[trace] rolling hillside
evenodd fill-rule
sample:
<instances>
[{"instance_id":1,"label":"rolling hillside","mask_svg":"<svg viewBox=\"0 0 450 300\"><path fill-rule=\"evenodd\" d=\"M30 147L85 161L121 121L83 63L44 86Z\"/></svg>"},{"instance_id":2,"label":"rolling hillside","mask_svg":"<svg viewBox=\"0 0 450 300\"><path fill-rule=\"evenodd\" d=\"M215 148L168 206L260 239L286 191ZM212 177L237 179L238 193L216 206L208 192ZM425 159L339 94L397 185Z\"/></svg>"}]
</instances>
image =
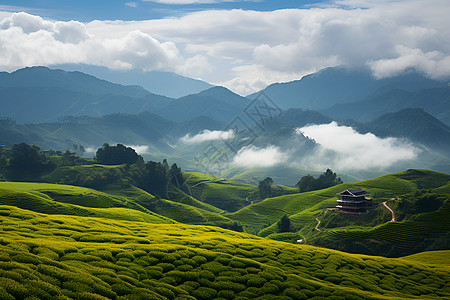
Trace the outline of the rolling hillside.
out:
<instances>
[{"instance_id":1,"label":"rolling hillside","mask_svg":"<svg viewBox=\"0 0 450 300\"><path fill-rule=\"evenodd\" d=\"M414 258L392 259L351 254L304 245L293 245L211 227L176 224L171 225L124 221L110 219L38 214L11 206L0 206L0 296L5 299L25 298L32 296L42 299L72 298L93 299L119 298L146 299L243 299L263 297L273 299L307 299L315 296L319 298L374 299L404 298L413 299L444 299L450 296L448 285L450 277L448 266L416 262Z\"/></svg>"},{"instance_id":2,"label":"rolling hillside","mask_svg":"<svg viewBox=\"0 0 450 300\"><path fill-rule=\"evenodd\" d=\"M348 251L361 252L365 253L369 250L356 247L354 244L345 245L341 244L338 235L334 235L335 232L344 233L350 230L347 226L361 226L354 231L362 230L365 232L387 227L391 234L399 227L405 228L405 234L416 236L408 242L421 241L429 237L439 243L445 241L449 226L447 219L450 220L447 207L448 200L438 206L438 210L422 217L419 211L413 215L419 219L412 218L404 223L384 224L392 219L390 212L380 205L375 208L367 215L354 217L337 214L326 209L336 207L336 193L351 188L362 188L368 191L375 202L381 204L381 202L407 194L417 189L430 189L432 193L448 198L448 183L450 179L450 175L431 171L409 170L404 172L382 176L377 178L353 183L346 183L326 189L298 194L287 195L266 199L258 203L250 205L236 212L226 216L241 223L245 231L251 233L292 242L302 239L309 243ZM277 223L285 213L290 217L292 231L287 233L278 233ZM415 223L426 222L432 218L436 218L435 227L422 231L416 231L421 225ZM397 247L396 240L386 238L387 247ZM397 249L390 255L398 255L403 253L401 249ZM406 253L414 251L412 246L404 249ZM383 253L387 253L391 249L376 249ZM329 231L337 239L330 239ZM399 241L403 238L398 234ZM370 254L376 254L373 250ZM370 239L368 234L366 239Z\"/></svg>"}]
</instances>

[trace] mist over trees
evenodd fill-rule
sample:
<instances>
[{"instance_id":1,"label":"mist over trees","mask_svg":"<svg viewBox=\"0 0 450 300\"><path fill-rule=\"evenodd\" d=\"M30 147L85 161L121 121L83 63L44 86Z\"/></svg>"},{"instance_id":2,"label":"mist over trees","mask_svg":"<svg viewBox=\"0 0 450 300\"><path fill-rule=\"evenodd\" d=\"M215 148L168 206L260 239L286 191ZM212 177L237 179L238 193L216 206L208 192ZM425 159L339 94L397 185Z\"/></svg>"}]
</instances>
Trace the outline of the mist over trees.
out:
<instances>
[{"instance_id":1,"label":"mist over trees","mask_svg":"<svg viewBox=\"0 0 450 300\"><path fill-rule=\"evenodd\" d=\"M329 169L328 168L325 172L320 175L317 179L309 174L302 177L296 185L299 187L299 192L305 192L322 189L330 187L339 184L343 183L340 177L337 177L336 173Z\"/></svg>"}]
</instances>

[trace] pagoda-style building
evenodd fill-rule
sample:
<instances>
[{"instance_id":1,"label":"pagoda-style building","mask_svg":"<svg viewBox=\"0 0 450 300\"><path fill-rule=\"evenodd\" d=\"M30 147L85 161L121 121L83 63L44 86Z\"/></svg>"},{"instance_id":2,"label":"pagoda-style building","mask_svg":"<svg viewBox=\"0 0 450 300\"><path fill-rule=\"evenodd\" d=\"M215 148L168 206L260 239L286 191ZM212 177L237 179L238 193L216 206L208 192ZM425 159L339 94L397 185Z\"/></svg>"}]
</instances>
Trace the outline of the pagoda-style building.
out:
<instances>
[{"instance_id":1,"label":"pagoda-style building","mask_svg":"<svg viewBox=\"0 0 450 300\"><path fill-rule=\"evenodd\" d=\"M344 213L353 214L357 214L368 213L369 209L373 208L373 203L372 199L365 198L365 196L369 195L365 190L360 188L350 189L337 194L339 198L337 201L338 205L336 206L337 212Z\"/></svg>"}]
</instances>

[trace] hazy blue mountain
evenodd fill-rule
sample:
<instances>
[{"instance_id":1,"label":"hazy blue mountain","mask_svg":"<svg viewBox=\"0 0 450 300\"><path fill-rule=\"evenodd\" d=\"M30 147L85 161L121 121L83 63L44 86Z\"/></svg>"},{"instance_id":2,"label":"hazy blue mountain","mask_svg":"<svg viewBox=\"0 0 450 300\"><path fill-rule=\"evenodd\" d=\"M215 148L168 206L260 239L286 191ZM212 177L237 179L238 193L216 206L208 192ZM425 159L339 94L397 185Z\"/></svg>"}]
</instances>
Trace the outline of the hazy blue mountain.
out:
<instances>
[{"instance_id":1,"label":"hazy blue mountain","mask_svg":"<svg viewBox=\"0 0 450 300\"><path fill-rule=\"evenodd\" d=\"M449 157L450 157L450 127L445 124L426 112L421 108L408 108L397 112L385 114L374 120L368 123L363 124L363 131L371 132L380 137L386 137L390 136L395 137L402 137L424 145Z\"/></svg>"},{"instance_id":2,"label":"hazy blue mountain","mask_svg":"<svg viewBox=\"0 0 450 300\"><path fill-rule=\"evenodd\" d=\"M316 73L305 76L299 80L285 83L276 83L269 86L263 90L269 97L283 109L296 108L319 110L327 109L334 105L359 101L368 97L382 94L394 89L399 89L412 92L426 88L441 87L446 86L447 82L442 82L429 79L416 72L408 72L396 77L377 80L373 77L368 69L360 70L352 69L341 66L324 69ZM247 96L253 99L257 93Z\"/></svg>"},{"instance_id":3,"label":"hazy blue mountain","mask_svg":"<svg viewBox=\"0 0 450 300\"><path fill-rule=\"evenodd\" d=\"M141 87L136 85L132 86L128 86L112 83L81 72L68 72L58 69L56 70L45 67L27 67L10 73L4 72L0 72L0 87L44 87L49 88L54 87L71 91L88 93L94 95L113 94L130 96L131 97L142 97L151 94Z\"/></svg>"},{"instance_id":4,"label":"hazy blue mountain","mask_svg":"<svg viewBox=\"0 0 450 300\"><path fill-rule=\"evenodd\" d=\"M155 110L169 103L173 99L151 93L138 86L126 86L115 84L78 72L68 72L60 70L52 70L45 67L33 67L23 69L10 73L0 73L0 104L2 108L0 112L0 117L10 117L19 122L55 122L59 117L84 115L91 116L99 116L119 112L133 114L150 110Z\"/></svg>"},{"instance_id":5,"label":"hazy blue mountain","mask_svg":"<svg viewBox=\"0 0 450 300\"><path fill-rule=\"evenodd\" d=\"M450 86L423 89L413 92L397 89L389 91L385 93L364 98L360 101L352 103L341 104L337 104L329 108L321 111L324 113L336 119L345 119L350 118L355 120L364 122L369 121L386 113L395 112L407 108L422 108L446 124L450 124Z\"/></svg>"},{"instance_id":6,"label":"hazy blue mountain","mask_svg":"<svg viewBox=\"0 0 450 300\"><path fill-rule=\"evenodd\" d=\"M333 119L319 112L311 110L303 110L299 108L292 108L285 111L279 116L270 120L266 125L267 128L271 130L278 128L286 127L291 128L297 128L305 126L309 124L327 124L333 121Z\"/></svg>"},{"instance_id":7,"label":"hazy blue mountain","mask_svg":"<svg viewBox=\"0 0 450 300\"><path fill-rule=\"evenodd\" d=\"M206 116L198 116L190 120L179 123L175 129L171 132L172 136L176 137L180 137L185 135L189 133L194 134L198 133L206 129L213 131L214 130L222 130L225 128L226 124L218 121Z\"/></svg>"},{"instance_id":8,"label":"hazy blue mountain","mask_svg":"<svg viewBox=\"0 0 450 300\"><path fill-rule=\"evenodd\" d=\"M144 72L137 70L114 70L104 67L83 64L57 65L56 67L68 71L80 71L114 83L126 85L138 85L153 93L173 98L177 98L202 91L212 87L212 85L203 81L179 75L172 72L154 71Z\"/></svg>"},{"instance_id":9,"label":"hazy blue mountain","mask_svg":"<svg viewBox=\"0 0 450 300\"><path fill-rule=\"evenodd\" d=\"M214 87L199 93L186 96L173 100L171 103L160 109L154 112L167 119L178 122L183 122L199 116L206 116L222 123L228 123L236 116L243 111L246 105L250 102L249 99L240 96L223 87Z\"/></svg>"}]
</instances>

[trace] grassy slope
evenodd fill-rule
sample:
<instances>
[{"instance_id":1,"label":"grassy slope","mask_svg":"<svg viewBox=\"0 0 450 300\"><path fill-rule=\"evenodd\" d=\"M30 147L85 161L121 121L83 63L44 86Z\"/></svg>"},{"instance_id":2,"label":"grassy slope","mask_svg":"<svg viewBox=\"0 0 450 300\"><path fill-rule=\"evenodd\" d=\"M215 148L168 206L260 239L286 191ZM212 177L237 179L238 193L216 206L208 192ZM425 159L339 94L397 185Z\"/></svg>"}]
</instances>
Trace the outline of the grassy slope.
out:
<instances>
[{"instance_id":1,"label":"grassy slope","mask_svg":"<svg viewBox=\"0 0 450 300\"><path fill-rule=\"evenodd\" d=\"M309 237L313 232L312 230L317 224L316 218L322 218L325 209L336 206L336 193L351 188L362 188L368 191L375 202L380 203L393 197L409 192L413 189L418 187L423 188L429 188L444 185L450 180L450 175L431 171L418 171L422 173L414 171L407 171L388 175L372 179L353 183L346 183L321 190L298 194L288 195L267 199L259 203L248 206L234 213L226 215L229 217L240 222L248 232L255 233L260 232L261 235L266 236L276 232L276 227L275 223L285 214L289 215L292 223L293 227L300 231L301 236ZM379 224L389 220L389 214L381 208L377 208L374 213L366 217L366 221L374 217L379 218ZM347 217L339 216L343 221L348 219ZM378 225L373 223L370 225Z\"/></svg>"},{"instance_id":2,"label":"grassy slope","mask_svg":"<svg viewBox=\"0 0 450 300\"><path fill-rule=\"evenodd\" d=\"M74 186L58 184L37 183L0 182L0 204L12 205L38 212L54 214L67 214L85 216L94 216L127 220L144 221L155 223L173 223L173 220L188 224L224 226L229 226L233 224L232 220L221 215L222 210L201 202L178 191L178 195L174 201L158 198L140 189L133 187L120 189L113 185L105 186L103 192L92 189Z\"/></svg>"},{"instance_id":3,"label":"grassy slope","mask_svg":"<svg viewBox=\"0 0 450 300\"><path fill-rule=\"evenodd\" d=\"M304 245L296 245L274 241L212 227L177 224L152 224L97 218L40 214L8 206L0 206L0 296L4 299L23 298L34 296L43 299L61 299L65 297L91 299L115 298L119 296L152 299L173 299L177 297L188 299L244 299L248 298L282 296L276 299L304 299L316 296L323 298L337 297L357 299L370 298L378 299L401 298L416 299L450 298L450 270L448 266L418 263L413 260L384 258L350 254Z\"/></svg>"},{"instance_id":4,"label":"grassy slope","mask_svg":"<svg viewBox=\"0 0 450 300\"><path fill-rule=\"evenodd\" d=\"M403 257L401 258L403 259L410 260L421 263L430 264L435 264L450 267L450 250L440 250L436 251L428 251L415 254Z\"/></svg>"},{"instance_id":5,"label":"grassy slope","mask_svg":"<svg viewBox=\"0 0 450 300\"><path fill-rule=\"evenodd\" d=\"M111 194L118 195L133 199L140 205L156 213L182 223L189 224L204 225L225 226L230 225L234 222L230 219L221 215L222 211L207 204L205 204L193 198L186 195L181 191L171 186L171 191L176 192L170 194L174 200L169 200L157 197L156 197L136 187L127 188L106 190L105 191Z\"/></svg>"},{"instance_id":6,"label":"grassy slope","mask_svg":"<svg viewBox=\"0 0 450 300\"><path fill-rule=\"evenodd\" d=\"M253 185L237 182L212 175L195 172L183 172L184 177L191 188L192 195L199 199L201 199L205 202L227 211L235 211L244 207L250 204L257 199L257 187ZM281 185L272 185L272 194L288 194L295 193L299 190L294 187L289 187Z\"/></svg>"},{"instance_id":7,"label":"grassy slope","mask_svg":"<svg viewBox=\"0 0 450 300\"><path fill-rule=\"evenodd\" d=\"M38 212L50 214L59 214L113 218L124 220L141 221L156 223L173 223L173 220L151 212L135 202L123 197L117 197L91 189L80 187L40 183L0 182L0 204L11 205Z\"/></svg>"}]
</instances>

